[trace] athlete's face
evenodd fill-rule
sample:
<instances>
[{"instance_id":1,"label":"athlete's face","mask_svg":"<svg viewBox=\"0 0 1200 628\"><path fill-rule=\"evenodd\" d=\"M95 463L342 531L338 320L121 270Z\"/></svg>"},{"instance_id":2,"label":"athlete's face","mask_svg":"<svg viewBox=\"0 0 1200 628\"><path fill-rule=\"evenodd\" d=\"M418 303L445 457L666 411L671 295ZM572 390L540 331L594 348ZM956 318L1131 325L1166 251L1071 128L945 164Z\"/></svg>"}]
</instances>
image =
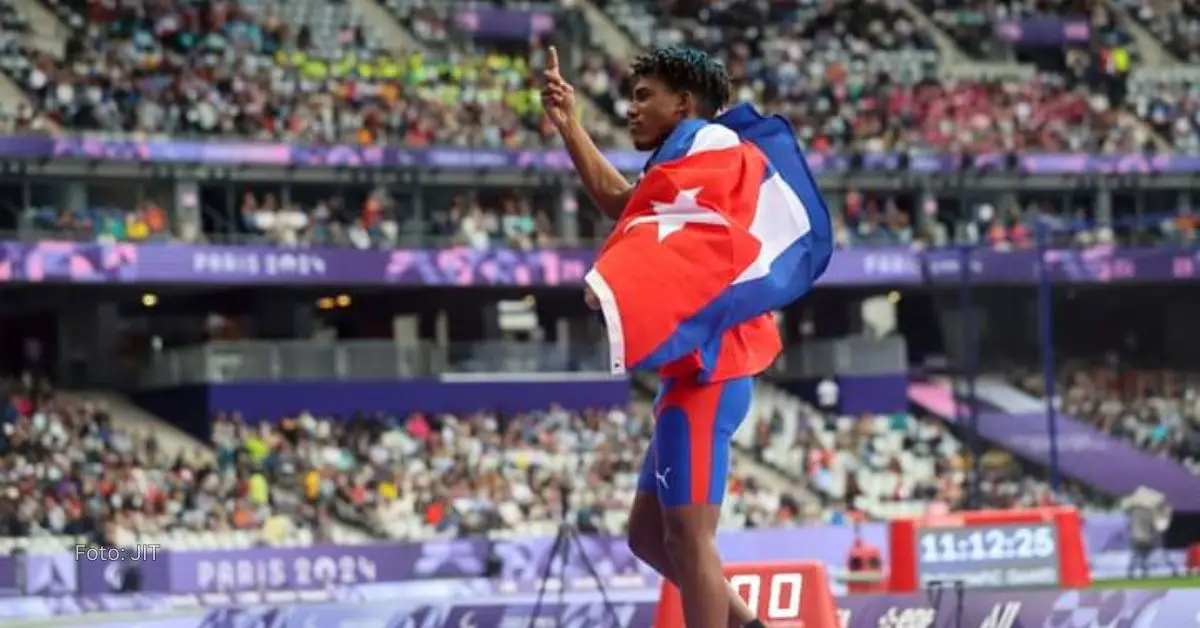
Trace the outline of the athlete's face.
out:
<instances>
[{"instance_id":1,"label":"athlete's face","mask_svg":"<svg viewBox=\"0 0 1200 628\"><path fill-rule=\"evenodd\" d=\"M688 92L677 92L672 90L661 81L653 76L641 76L634 82L628 116L633 143L638 150L651 150L657 148L680 122L691 115L692 99Z\"/></svg>"}]
</instances>

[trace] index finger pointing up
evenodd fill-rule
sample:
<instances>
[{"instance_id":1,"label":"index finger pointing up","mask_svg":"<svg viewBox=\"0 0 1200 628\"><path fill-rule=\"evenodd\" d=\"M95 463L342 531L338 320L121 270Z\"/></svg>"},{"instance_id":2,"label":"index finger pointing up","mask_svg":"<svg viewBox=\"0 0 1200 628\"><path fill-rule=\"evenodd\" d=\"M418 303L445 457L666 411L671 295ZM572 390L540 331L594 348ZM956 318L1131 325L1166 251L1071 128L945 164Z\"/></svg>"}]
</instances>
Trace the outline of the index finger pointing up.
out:
<instances>
[{"instance_id":1,"label":"index finger pointing up","mask_svg":"<svg viewBox=\"0 0 1200 628\"><path fill-rule=\"evenodd\" d=\"M546 70L547 72L558 73L559 71L559 63L557 51L555 46L549 46L547 52L548 52Z\"/></svg>"}]
</instances>

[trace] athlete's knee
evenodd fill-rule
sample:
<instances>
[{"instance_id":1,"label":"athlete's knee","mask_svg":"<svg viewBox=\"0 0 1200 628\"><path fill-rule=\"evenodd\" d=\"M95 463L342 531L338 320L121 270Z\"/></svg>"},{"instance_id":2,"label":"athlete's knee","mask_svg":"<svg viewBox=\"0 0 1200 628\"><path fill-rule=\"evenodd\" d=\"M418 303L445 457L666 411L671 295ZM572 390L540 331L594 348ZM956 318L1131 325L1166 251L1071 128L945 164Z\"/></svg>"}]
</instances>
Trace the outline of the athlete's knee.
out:
<instances>
[{"instance_id":1,"label":"athlete's knee","mask_svg":"<svg viewBox=\"0 0 1200 628\"><path fill-rule=\"evenodd\" d=\"M641 560L650 562L661 555L663 541L661 528L648 524L644 517L640 521L632 515L629 522L628 539L628 546L632 553Z\"/></svg>"},{"instance_id":2,"label":"athlete's knee","mask_svg":"<svg viewBox=\"0 0 1200 628\"><path fill-rule=\"evenodd\" d=\"M661 563L665 560L664 547L663 528L658 505L654 500L639 495L630 513L628 528L628 545L632 553L643 561L658 569L662 567Z\"/></svg>"},{"instance_id":3,"label":"athlete's knee","mask_svg":"<svg viewBox=\"0 0 1200 628\"><path fill-rule=\"evenodd\" d=\"M670 510L663 515L663 547L672 564L681 569L689 568L703 558L706 553L713 550L716 525L716 517L710 511L710 507L693 505Z\"/></svg>"},{"instance_id":4,"label":"athlete's knee","mask_svg":"<svg viewBox=\"0 0 1200 628\"><path fill-rule=\"evenodd\" d=\"M628 538L628 546L633 555L655 568L659 568L664 556L664 540L663 535L643 532L636 532L631 526Z\"/></svg>"}]
</instances>

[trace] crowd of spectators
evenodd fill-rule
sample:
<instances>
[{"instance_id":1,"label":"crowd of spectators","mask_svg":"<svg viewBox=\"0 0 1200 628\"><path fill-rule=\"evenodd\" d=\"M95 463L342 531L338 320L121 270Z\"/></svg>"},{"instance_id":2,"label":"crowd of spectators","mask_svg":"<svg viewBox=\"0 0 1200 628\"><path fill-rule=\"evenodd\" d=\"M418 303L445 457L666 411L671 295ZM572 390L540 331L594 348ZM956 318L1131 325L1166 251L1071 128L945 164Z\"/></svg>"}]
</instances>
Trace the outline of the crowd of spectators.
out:
<instances>
[{"instance_id":1,"label":"crowd of spectators","mask_svg":"<svg viewBox=\"0 0 1200 628\"><path fill-rule=\"evenodd\" d=\"M280 201L280 196L270 192L245 192L234 212L223 212L207 207L191 219L171 215L155 199L147 198L132 209L115 206L98 206L72 210L49 206L32 206L20 211L15 219L16 227L31 236L105 242L148 242L172 240L193 243L256 243L293 247L316 246L342 246L362 249L435 244L468 246L482 250L500 245L521 251L556 245L555 224L546 208L534 197L514 190L452 196L445 205L431 206L424 220L419 220L383 186L365 191L360 201L338 194L307 200Z\"/></svg>"},{"instance_id":2,"label":"crowd of spectators","mask_svg":"<svg viewBox=\"0 0 1200 628\"><path fill-rule=\"evenodd\" d=\"M338 525L356 526L368 537L410 539L485 533L529 534L549 532L565 515L583 531L622 533L653 424L646 406L578 412L556 407L528 414L499 414L324 417L303 413L273 421L251 422L231 413L212 419L212 451L167 452L152 431L135 432L118 427L103 407L57 394L47 382L28 377L6 383L0 434L0 537L72 537L111 543L148 542L194 546L206 538L215 543L261 542L283 545L335 538ZM962 445L938 424L906 415L852 418L822 413L784 397L774 401L768 392L758 423L740 433L741 445L758 459L799 481L804 490L790 490L792 480L771 484L735 465L721 524L731 528L833 523L959 508L965 503L962 486L969 466ZM984 489L988 507L1005 507L1050 499L1044 486L1019 476L1011 458L989 453ZM819 503L806 498L809 490L823 498Z\"/></svg>"},{"instance_id":3,"label":"crowd of spectators","mask_svg":"<svg viewBox=\"0 0 1200 628\"><path fill-rule=\"evenodd\" d=\"M455 17L461 6L450 0L382 0L381 4L425 46L441 53L450 53L457 58L481 57L494 58L509 55L520 60L524 74L505 88L510 90L518 86L536 103L540 67L544 67L547 57L547 36L535 30L525 42L513 37L502 37L495 40L475 37L473 32L460 28ZM586 126L601 146L628 146L619 125L607 114L613 111L607 108L597 110L584 101L580 113ZM600 80L606 84L615 84L625 69L602 52L596 52L579 65L579 87L586 89L589 84L581 79L586 75L592 81ZM578 9L569 2L561 2L555 15L554 29L564 41L587 33ZM531 123L537 134L523 138L524 144L555 143L555 133L545 120L539 119ZM606 70L599 75L595 70L598 66Z\"/></svg>"},{"instance_id":4,"label":"crowd of spectators","mask_svg":"<svg viewBox=\"0 0 1200 628\"><path fill-rule=\"evenodd\" d=\"M217 544L262 543L284 545L338 538L336 525L352 525L373 538L416 539L455 535L547 533L565 516L584 531L622 534L653 423L645 406L578 412L557 407L526 414L501 414L325 417L301 413L274 421L247 421L235 414L217 415L212 422L212 451L168 452L150 429L135 431L117 426L105 407L57 393L47 381L29 376L4 382L0 415L0 537L73 538L109 543L156 542L194 547L203 538ZM785 392L763 386L756 394L755 420L737 435L736 447L788 479L771 485L735 464L721 525L732 528L834 523L952 511L972 505L997 509L1067 503L1088 507L1091 503L1078 486L1054 493L1006 452L991 449L982 456L977 495L969 491L975 469L968 448L940 422L908 414L850 416L816 408ZM1111 371L1079 369L1064 379L1062 410L1147 449L1175 457L1200 474L1200 402L1195 383L1158 374L1111 375ZM1016 378L1021 385L1037 394L1038 378Z\"/></svg>"},{"instance_id":5,"label":"crowd of spectators","mask_svg":"<svg viewBox=\"0 0 1200 628\"><path fill-rule=\"evenodd\" d=\"M738 434L739 445L758 460L801 482L822 499L829 520L838 521L858 518L885 519L959 510L969 506L999 509L1068 503L1087 505L1083 494L1074 486L1055 494L1048 486L1031 475L1007 451L988 450L981 459L978 497L968 493L974 471L969 449L939 421L908 414L848 416L831 409L818 409L780 390L759 389L756 401L762 410L757 424Z\"/></svg>"},{"instance_id":6,"label":"crowd of spectators","mask_svg":"<svg viewBox=\"0 0 1200 628\"><path fill-rule=\"evenodd\" d=\"M1088 422L1104 432L1128 441L1146 450L1177 459L1194 472L1200 473L1200 380L1163 372L1131 370L1120 373L1109 367L1073 366L1062 372L1059 384L1059 404L1065 414ZM1031 394L1041 397L1045 396L1044 380L1039 376L1028 375L1015 378L1015 383Z\"/></svg>"},{"instance_id":7,"label":"crowd of spectators","mask_svg":"<svg viewBox=\"0 0 1200 628\"><path fill-rule=\"evenodd\" d=\"M30 94L37 113L68 129L238 135L279 140L413 145L548 146L558 141L538 108L536 76L546 57L543 33L523 42L481 40L455 25L451 3L435 0L389 0L381 4L428 49L421 53L385 50L375 29L344 3L266 3L250 0L209 3L46 0L73 32L64 58L18 43L29 62L8 61L3 66ZM935 71L939 47L907 5L890 1L652 3L607 0L598 3L638 45L687 44L713 51L725 60L735 84L735 96L789 116L809 151L1135 151L1162 141L1178 151L1200 150L1200 108L1191 85L1169 80L1125 86L1129 58L1073 49L1064 66L1029 78L950 78ZM366 247L414 245L433 236L478 248L500 243L526 248L554 244L556 207L517 196L432 204L420 223L384 190L358 200L245 201L232 219L206 217L205 224L168 224L158 206L64 211L58 208L30 208L22 226L79 238L225 240ZM836 220L840 245L982 243L1006 249L1031 245L1028 211L981 202L969 217L850 191ZM1044 14L1088 16L1099 33L1118 23L1105 5L1087 0L1014 0L992 4L965 0L921 0L915 4L965 47L998 19ZM617 143L628 104L627 61L584 45L572 78L586 98L585 121L605 146ZM1150 3L1140 14L1167 15L1184 30L1194 7L1186 3ZM1078 243L1122 241L1110 228L1079 229ZM28 28L20 11L0 4L3 27L15 33ZM1185 240L1191 232L1173 229L1178 217L1168 216L1155 234ZM566 1L558 17L564 29L579 11Z\"/></svg>"},{"instance_id":8,"label":"crowd of spectators","mask_svg":"<svg viewBox=\"0 0 1200 628\"><path fill-rule=\"evenodd\" d=\"M1122 8L1145 27L1153 36L1164 44L1169 52L1185 63L1193 63L1200 59L1200 5L1194 0L1116 0L1114 4Z\"/></svg>"},{"instance_id":9,"label":"crowd of spectators","mask_svg":"<svg viewBox=\"0 0 1200 628\"><path fill-rule=\"evenodd\" d=\"M519 55L446 53L428 54L384 50L369 25L363 25L347 3L302 2L277 6L254 2L213 2L102 3L79 0L47 0L72 31L63 60L35 48L26 48L27 61L5 69L26 89L35 107L62 127L79 130L240 136L291 141L462 145L497 147L537 144L546 132L525 58Z\"/></svg>"},{"instance_id":10,"label":"crowd of spectators","mask_svg":"<svg viewBox=\"0 0 1200 628\"><path fill-rule=\"evenodd\" d=\"M497 244L521 250L528 250L534 247L553 246L555 242L554 225L548 212L534 209L532 200L529 196L515 195L501 197L495 205L483 205L478 197L467 200L460 196L456 196L447 210L436 212L433 223L434 234L448 238L452 242L483 250Z\"/></svg>"},{"instance_id":11,"label":"crowd of spectators","mask_svg":"<svg viewBox=\"0 0 1200 628\"><path fill-rule=\"evenodd\" d=\"M1146 124L1162 137L1174 151L1183 154L1195 154L1200 152L1200 89L1192 82L1182 82L1165 77L1161 80L1143 80L1132 86L1129 95L1130 106Z\"/></svg>"},{"instance_id":12,"label":"crowd of spectators","mask_svg":"<svg viewBox=\"0 0 1200 628\"><path fill-rule=\"evenodd\" d=\"M933 69L938 57L934 43L900 5L885 0L769 3L733 2L714 5L675 2L673 11L654 11L641 3L610 0L605 7L643 45L666 42L695 45L722 56L735 83L735 96L787 116L811 151L986 151L1031 150L1055 152L1138 151L1153 142L1124 102L1120 86L1129 63L1109 63L1114 56L1108 48L1096 49L1036 77L941 79ZM991 41L992 22L1000 15L1022 15L1071 3L988 3L995 15L982 8L983 3L928 2L928 9L953 15L954 24L971 24L962 41ZM624 104L614 93L617 114ZM988 29L986 38L974 30Z\"/></svg>"},{"instance_id":13,"label":"crowd of spectators","mask_svg":"<svg viewBox=\"0 0 1200 628\"><path fill-rule=\"evenodd\" d=\"M32 206L19 211L11 223L27 236L100 241L274 244L287 247L334 246L364 249L435 245L467 246L481 250L499 246L518 250L585 245L607 233L609 227L597 213L577 211L581 200L511 188L482 189L427 202L421 219L406 198L396 198L386 187L364 188L357 195L331 194L281 200L282 195L270 192L245 192L232 212L204 206L199 214L170 213L153 198L147 198L132 209L107 205L73 211L52 206ZM1045 225L1051 246L1140 245L1168 242L1185 246L1195 242L1200 221L1190 208L1120 217L1105 223L1097 222L1085 198L1072 207L1064 207L1060 199L980 199L964 204L955 198L918 200L915 193L901 194L853 189L825 194L832 212L835 241L840 249L879 246L941 247L967 243L1003 251L1036 247L1040 225ZM578 219L580 228L575 238L562 238L555 216Z\"/></svg>"},{"instance_id":14,"label":"crowd of spectators","mask_svg":"<svg viewBox=\"0 0 1200 628\"><path fill-rule=\"evenodd\" d=\"M50 206L36 206L25 208L18 221L20 228L39 235L76 240L94 240L104 242L129 241L157 241L177 238L177 232L171 228L169 213L158 202L148 198L133 209L115 206L99 206L73 211Z\"/></svg>"},{"instance_id":15,"label":"crowd of spectators","mask_svg":"<svg viewBox=\"0 0 1200 628\"><path fill-rule=\"evenodd\" d=\"M334 520L365 528L372 536L405 539L464 534L545 532L567 514L582 530L621 532L653 424L647 412L617 408L579 413L553 407L544 412L510 416L483 414L464 416L414 414L401 420L387 416L319 417L304 413L274 421L247 423L235 414L215 416L212 425L212 452L167 453L152 431L134 432L118 427L104 408L57 394L46 380L5 381L0 416L0 537L73 538L108 544L130 544L137 541L194 546L206 539L218 544L247 541L282 545L336 539ZM787 525L820 516L777 490L770 490L735 470L723 524L733 527Z\"/></svg>"},{"instance_id":16,"label":"crowd of spectators","mask_svg":"<svg viewBox=\"0 0 1200 628\"><path fill-rule=\"evenodd\" d=\"M341 2L326 11L305 0L302 10L251 1L195 4L179 2L123 3L47 0L74 30L63 60L33 47L24 49L28 60L5 67L29 93L37 111L67 129L243 136L300 141L503 147L548 145L557 141L538 107L536 76L545 59L545 42L537 38L518 46L490 45L455 30L448 3L395 0L384 4L430 51L414 53L384 49L374 28ZM954 150L1130 151L1153 143L1135 114L1164 116L1162 107L1129 107L1107 77L1126 74L1129 64L1097 49L1038 79L938 79L936 44L907 9L889 0L810 2L647 3L610 1L600 3L639 45L685 44L716 52L725 60L735 84L735 96L788 116L811 151ZM976 32L1007 16L1083 11L1092 16L1094 30L1114 20L1101 3L1077 0L989 3L924 0L920 5L963 43L993 40ZM583 56L572 78L597 107L585 106L586 122L604 145L617 144L627 104L626 62L596 50ZM564 8L558 19L567 21L576 9Z\"/></svg>"},{"instance_id":17,"label":"crowd of spectators","mask_svg":"<svg viewBox=\"0 0 1200 628\"><path fill-rule=\"evenodd\" d=\"M1041 236L1049 246L1084 247L1099 245L1142 245L1164 243L1190 245L1195 243L1200 222L1194 212L1186 207L1173 211L1117 216L1107 221L1097 221L1085 198L1068 207L1059 199L1034 198L1026 199L997 197L963 202L957 198L916 200L914 196L853 190L831 197L840 205L833 213L834 241L842 248L886 246L940 247L967 244L1003 251L1021 250L1036 247Z\"/></svg>"},{"instance_id":18,"label":"crowd of spectators","mask_svg":"<svg viewBox=\"0 0 1200 628\"><path fill-rule=\"evenodd\" d=\"M192 534L220 533L256 529L284 514L295 528L303 528L310 539L322 529L321 507L277 493L268 511L259 496L262 474L238 461L223 460L219 467L201 455L171 454L164 450L152 431L137 433L118 428L105 408L57 394L48 382L28 375L18 381L4 381L0 397L0 487L0 537L48 537L75 538L106 545L131 545L137 539L167 541Z\"/></svg>"},{"instance_id":19,"label":"crowd of spectators","mask_svg":"<svg viewBox=\"0 0 1200 628\"><path fill-rule=\"evenodd\" d=\"M402 420L379 416L362 416L346 421L303 413L276 423L247 424L232 416L217 417L213 434L223 459L244 455L274 478L298 477L305 499L327 501L344 520L360 522L376 535L394 538L421 538L450 534L548 532L566 515L583 531L622 533L652 425L647 413L621 409L575 412L553 407L544 412L507 416L486 413L464 416L414 414ZM800 521L799 505L735 473L723 523L732 527L780 525ZM277 473L285 465L288 473Z\"/></svg>"},{"instance_id":20,"label":"crowd of spectators","mask_svg":"<svg viewBox=\"0 0 1200 628\"><path fill-rule=\"evenodd\" d=\"M950 35L961 49L976 57L991 58L1003 52L1005 44L995 36L996 24L1003 21L1050 17L1086 21L1094 38L1114 37L1120 40L1127 40L1127 34L1120 28L1116 18L1108 4L1094 0L1008 0L999 2L976 0L917 0L916 4L931 18L936 25Z\"/></svg>"}]
</instances>

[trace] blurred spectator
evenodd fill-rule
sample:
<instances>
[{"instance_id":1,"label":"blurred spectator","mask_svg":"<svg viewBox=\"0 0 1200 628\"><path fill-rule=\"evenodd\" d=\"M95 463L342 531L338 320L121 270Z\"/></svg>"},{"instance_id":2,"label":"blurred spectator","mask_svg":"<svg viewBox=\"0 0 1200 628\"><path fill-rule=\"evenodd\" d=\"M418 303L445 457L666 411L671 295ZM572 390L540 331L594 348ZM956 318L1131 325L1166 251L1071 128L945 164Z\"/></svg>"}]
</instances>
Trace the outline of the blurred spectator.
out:
<instances>
[{"instance_id":1,"label":"blurred spectator","mask_svg":"<svg viewBox=\"0 0 1200 628\"><path fill-rule=\"evenodd\" d=\"M309 2L332 37L327 40L315 35L310 22L290 26L273 7L256 14L249 5L232 2L193 4L184 2L107 4L60 0L57 11L75 30L64 60L37 49L28 49L29 62L15 72L37 107L59 124L72 129L176 134L239 135L257 138L324 142L438 144L498 147L539 143L541 118L525 58L504 55L415 54L383 52L364 31L347 5L323 6Z\"/></svg>"},{"instance_id":2,"label":"blurred spectator","mask_svg":"<svg viewBox=\"0 0 1200 628\"><path fill-rule=\"evenodd\" d=\"M1131 442L1144 449L1177 459L1200 475L1200 398L1197 394L1199 381L1192 377L1182 378L1165 372L1118 371L1108 367L1081 365L1066 369L1059 377L1060 409L1067 415L1089 422L1102 431ZM1044 380L1038 375L1017 375L1011 379L1030 394L1045 397Z\"/></svg>"},{"instance_id":3,"label":"blurred spectator","mask_svg":"<svg viewBox=\"0 0 1200 628\"><path fill-rule=\"evenodd\" d=\"M762 387L756 393L760 420L738 435L738 443L758 460L807 485L822 501L826 520L837 524L862 516L879 519L947 512L973 506L968 486L973 482L970 452L938 421L904 414L852 417L818 410L781 391ZM982 459L978 507L999 509L1062 503L1087 504L1086 499L1076 486L1054 496L1047 485L1030 477L1007 452L990 451Z\"/></svg>"},{"instance_id":4,"label":"blurred spectator","mask_svg":"<svg viewBox=\"0 0 1200 628\"><path fill-rule=\"evenodd\" d=\"M1183 62L1190 64L1200 60L1200 6L1193 0L1116 0L1114 4L1122 8L1141 23L1175 55Z\"/></svg>"},{"instance_id":5,"label":"blurred spectator","mask_svg":"<svg viewBox=\"0 0 1200 628\"><path fill-rule=\"evenodd\" d=\"M217 417L215 437L223 452L236 451L238 442L251 460L274 469L286 464L290 472L303 477L304 493L309 502L331 502L333 511L349 520L366 522L374 533L397 538L424 537L442 533L471 534L495 531L539 531L556 525L565 512L583 530L621 532L652 427L649 418L619 410L576 413L553 407L546 412L507 417L484 414L467 417L414 415L403 421L364 416L345 421L303 413L275 424L246 425L235 417ZM780 496L768 498L753 480L735 478L725 523L736 526L787 523L794 515L779 519Z\"/></svg>"},{"instance_id":6,"label":"blurred spectator","mask_svg":"<svg viewBox=\"0 0 1200 628\"><path fill-rule=\"evenodd\" d=\"M311 525L312 517L290 507L286 492L265 493L264 479L242 462L216 468L197 459L169 458L161 451L153 434L135 435L114 428L104 407L76 403L56 394L47 382L28 379L22 382L5 382L3 432L0 465L8 508L0 508L0 536L72 535L108 544L129 544L140 535L162 535L180 531L192 532L258 529L273 509L289 514L296 526Z\"/></svg>"},{"instance_id":7,"label":"blurred spectator","mask_svg":"<svg viewBox=\"0 0 1200 628\"><path fill-rule=\"evenodd\" d=\"M18 111L23 125L44 114L68 129L235 135L290 141L501 147L552 145L557 140L538 109L535 77L546 56L542 35L518 42L481 40L455 26L450 1L389 0L386 5L430 50L388 53L348 4L320 5L309 0L275 6L252 3L108 3L56 0L50 3L75 31L64 60L19 38L28 30L17 6L0 4L0 26L14 35L16 60L5 66L29 92L37 111ZM920 0L916 4L965 46L990 32L996 20L1041 15L1087 15L1094 35L1089 45L1017 53L1039 70L1032 80L939 78L937 47L908 5L887 0L690 3L600 2L622 29L641 45L694 45L713 51L727 63L737 98L789 117L810 152L1123 152L1163 145L1185 153L1200 150L1195 90L1171 75L1139 70L1139 80L1127 79L1137 54L1107 6L1090 0L1010 0L994 4L965 0ZM389 248L438 237L476 248L503 245L523 250L554 245L556 208L516 190L428 208L428 219L420 222L382 187L355 197L293 198L285 205L269 195L250 196L231 225L222 210L206 210L205 227L174 221L150 200L142 207L26 207L21 228L58 237L104 240L235 240L286 246L325 245ZM933 246L967 242L1009 251L1034 245L1033 219L1051 212L1037 202L1008 207L982 201L962 211L913 206L912 199L851 191L834 225L840 246ZM572 79L595 107L580 100L586 123L603 146L617 143L628 104L627 60L617 60L586 40ZM1055 244L1087 245L1195 238L1188 212L1154 215L1154 225L1131 230L1089 223L1090 207L1079 207L1054 217L1074 224ZM1186 26L1193 4L1151 3L1146 10ZM576 16L569 6L559 18L565 26Z\"/></svg>"},{"instance_id":8,"label":"blurred spectator","mask_svg":"<svg viewBox=\"0 0 1200 628\"><path fill-rule=\"evenodd\" d=\"M475 41L453 30L447 3L392 0L388 6L434 53L385 53L352 11L342 6L324 18L318 35L307 21L292 28L274 7L258 11L234 2L206 5L155 3L149 10L150 24L133 4L112 7L75 0L59 0L58 10L77 30L63 61L35 48L23 50L30 60L14 69L40 112L70 129L240 135L268 139L384 144L514 147L557 142L538 109L535 76L545 57L541 40L514 47ZM1150 142L1134 113L1168 128L1190 112L1139 100L1132 112L1124 107L1129 52L1120 43L1085 51L1068 50L1063 63L1034 62L1044 71L1035 81L939 81L934 77L937 49L903 7L887 0L753 3L673 3L655 11L640 2L603 2L618 23L644 45L682 44L714 51L725 60L735 84L735 97L788 116L811 151L968 150L1137 151ZM964 43L990 40L975 30L989 30L994 20L1045 12L1090 14L1095 33L1116 33L1104 6L1085 1L980 3L927 0L919 3L938 20ZM583 105L585 122L603 146L617 143L628 103L626 66L597 49L581 58L573 80L607 116Z\"/></svg>"}]
</instances>

